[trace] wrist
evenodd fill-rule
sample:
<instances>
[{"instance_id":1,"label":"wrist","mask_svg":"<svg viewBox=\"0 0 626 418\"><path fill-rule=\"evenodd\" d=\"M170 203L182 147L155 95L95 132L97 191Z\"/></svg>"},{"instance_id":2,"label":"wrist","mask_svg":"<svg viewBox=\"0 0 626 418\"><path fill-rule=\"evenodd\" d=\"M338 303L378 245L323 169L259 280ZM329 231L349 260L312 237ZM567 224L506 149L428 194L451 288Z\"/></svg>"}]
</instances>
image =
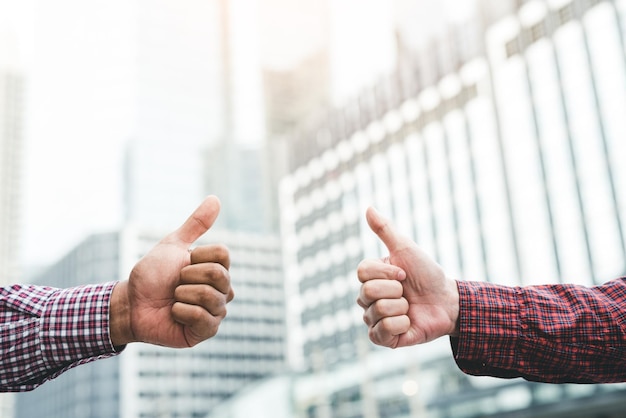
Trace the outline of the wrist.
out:
<instances>
[{"instance_id":1,"label":"wrist","mask_svg":"<svg viewBox=\"0 0 626 418\"><path fill-rule=\"evenodd\" d=\"M460 330L460 295L458 287L458 282L455 280L450 280L451 290L450 310L451 330L449 333L449 336L458 337Z\"/></svg>"},{"instance_id":2,"label":"wrist","mask_svg":"<svg viewBox=\"0 0 626 418\"><path fill-rule=\"evenodd\" d=\"M128 281L123 281L116 284L112 292L110 304L109 321L109 328L111 343L116 347L122 346L135 341L131 327L130 306L128 294Z\"/></svg>"}]
</instances>

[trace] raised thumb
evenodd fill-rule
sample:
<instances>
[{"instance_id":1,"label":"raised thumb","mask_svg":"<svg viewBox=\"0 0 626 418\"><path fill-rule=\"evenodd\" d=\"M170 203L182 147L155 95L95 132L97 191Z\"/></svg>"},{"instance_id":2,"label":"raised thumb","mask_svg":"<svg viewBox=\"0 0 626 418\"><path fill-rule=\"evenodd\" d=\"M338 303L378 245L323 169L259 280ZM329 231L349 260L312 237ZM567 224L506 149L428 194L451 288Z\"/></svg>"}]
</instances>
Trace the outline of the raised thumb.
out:
<instances>
[{"instance_id":1,"label":"raised thumb","mask_svg":"<svg viewBox=\"0 0 626 418\"><path fill-rule=\"evenodd\" d=\"M212 195L205 198L203 201L180 227L173 233L173 237L187 244L191 244L204 234L214 223L220 211L220 200L215 196Z\"/></svg>"},{"instance_id":2,"label":"raised thumb","mask_svg":"<svg viewBox=\"0 0 626 418\"><path fill-rule=\"evenodd\" d=\"M402 244L402 238L393 227L388 219L384 218L377 210L372 207L369 207L366 212L366 219L371 229L382 241L388 249L390 253L397 249Z\"/></svg>"}]
</instances>

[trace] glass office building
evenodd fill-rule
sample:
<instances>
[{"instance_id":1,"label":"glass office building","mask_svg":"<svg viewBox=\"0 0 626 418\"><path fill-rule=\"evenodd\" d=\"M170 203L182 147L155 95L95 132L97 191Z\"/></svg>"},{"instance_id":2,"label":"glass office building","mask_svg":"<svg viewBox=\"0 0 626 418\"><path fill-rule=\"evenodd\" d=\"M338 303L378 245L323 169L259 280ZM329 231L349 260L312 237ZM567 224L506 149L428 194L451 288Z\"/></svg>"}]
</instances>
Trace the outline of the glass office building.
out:
<instances>
[{"instance_id":1,"label":"glass office building","mask_svg":"<svg viewBox=\"0 0 626 418\"><path fill-rule=\"evenodd\" d=\"M358 361L392 361L368 341L361 309L355 303L359 285L355 272L360 259L387 254L365 222L365 207L373 205L431 254L453 278L516 285L561 282L595 285L625 274L624 238L626 175L620 163L625 156L626 115L626 1L526 1L518 10L488 26L475 49L485 51L467 60L460 55L458 45L451 40L438 44L437 55L418 60L411 73L396 74L330 116L319 127L299 136L293 149L291 174L281 182L282 225L285 242L285 267L289 297L288 311L297 330L290 335L290 359L296 368L320 376ZM409 416L410 402L399 395L396 413L388 407L377 389L384 376L379 373L369 384L361 382L347 392L333 389L320 398L313 397L300 416L395 416ZM453 413L452 397L444 402L446 393L481 395L468 389L480 381L463 376L451 365L436 378L453 386L436 392L420 391L420 405L433 416L472 416L504 413L486 396ZM554 398L544 389L529 394L517 409L529 408L542 396L558 400L568 389ZM430 344L417 353L439 356L450 356L449 350ZM425 368L419 361L409 361L398 369L402 375L407 367ZM356 411L342 413L342 405L358 405ZM527 383L516 381L521 391L530 390ZM512 383L499 381L502 387Z\"/></svg>"},{"instance_id":2,"label":"glass office building","mask_svg":"<svg viewBox=\"0 0 626 418\"><path fill-rule=\"evenodd\" d=\"M249 234L210 231L211 242L223 242L229 247L231 255L231 279L237 298L228 305L228 314L215 337L190 349L176 350L142 344L130 344L120 356L95 362L73 369L33 391L17 395L15 417L29 417L40 416L64 418L107 417L205 417L212 407L251 383L284 371L285 367L284 338L284 301L279 240L275 237ZM127 276L135 262L157 242L157 235L128 228L119 233L99 234L87 239L37 279L37 283L61 287L114 280Z\"/></svg>"}]
</instances>

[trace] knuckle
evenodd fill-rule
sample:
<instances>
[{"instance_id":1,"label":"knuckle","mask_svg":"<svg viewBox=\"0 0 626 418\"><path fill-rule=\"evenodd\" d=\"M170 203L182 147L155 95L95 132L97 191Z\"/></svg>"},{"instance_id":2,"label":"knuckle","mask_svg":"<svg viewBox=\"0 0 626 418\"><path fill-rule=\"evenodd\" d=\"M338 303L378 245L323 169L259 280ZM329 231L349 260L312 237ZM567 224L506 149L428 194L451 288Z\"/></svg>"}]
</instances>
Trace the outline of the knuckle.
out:
<instances>
[{"instance_id":1,"label":"knuckle","mask_svg":"<svg viewBox=\"0 0 626 418\"><path fill-rule=\"evenodd\" d=\"M394 320L392 317L385 317L381 319L380 323L381 327L387 330L389 330L393 328Z\"/></svg>"},{"instance_id":2,"label":"knuckle","mask_svg":"<svg viewBox=\"0 0 626 418\"><path fill-rule=\"evenodd\" d=\"M387 309L387 304L385 304L383 300L378 301L372 305L372 309L374 310L374 314L378 317L383 317L388 316L389 312L388 307Z\"/></svg>"},{"instance_id":3,"label":"knuckle","mask_svg":"<svg viewBox=\"0 0 626 418\"><path fill-rule=\"evenodd\" d=\"M230 259L230 254L229 250L227 246L223 244L216 244L215 247L214 251L215 253L216 259L221 261L224 266L225 266L229 265Z\"/></svg>"},{"instance_id":4,"label":"knuckle","mask_svg":"<svg viewBox=\"0 0 626 418\"><path fill-rule=\"evenodd\" d=\"M211 264L211 268L208 268L205 273L207 278L213 283L219 286L223 286L225 287L230 285L230 275L226 267L219 263Z\"/></svg>"},{"instance_id":5,"label":"knuckle","mask_svg":"<svg viewBox=\"0 0 626 418\"><path fill-rule=\"evenodd\" d=\"M381 338L381 334L379 329L379 325L374 326L370 327L369 332L369 337L372 342L377 345L383 346L385 345L383 339Z\"/></svg>"},{"instance_id":6,"label":"knuckle","mask_svg":"<svg viewBox=\"0 0 626 418\"><path fill-rule=\"evenodd\" d=\"M374 260L370 259L363 259L357 266L356 270L358 279L363 283L367 282L373 278L372 268L375 262Z\"/></svg>"},{"instance_id":7,"label":"knuckle","mask_svg":"<svg viewBox=\"0 0 626 418\"><path fill-rule=\"evenodd\" d=\"M357 267L357 276L360 278L362 278L367 269L367 262L368 261L364 260L360 262Z\"/></svg>"},{"instance_id":8,"label":"knuckle","mask_svg":"<svg viewBox=\"0 0 626 418\"><path fill-rule=\"evenodd\" d=\"M224 274L217 275L219 276L214 279L214 286L218 291L222 293L226 299L231 291L230 276L226 270Z\"/></svg>"},{"instance_id":9,"label":"knuckle","mask_svg":"<svg viewBox=\"0 0 626 418\"><path fill-rule=\"evenodd\" d=\"M211 287L208 286L203 288L199 294L200 300L201 305L207 307L205 306L210 306L216 303L220 298L217 291Z\"/></svg>"},{"instance_id":10,"label":"knuckle","mask_svg":"<svg viewBox=\"0 0 626 418\"><path fill-rule=\"evenodd\" d=\"M365 310L367 307L368 306L363 296L361 291L360 290L359 295L356 299L356 303L362 308Z\"/></svg>"},{"instance_id":11,"label":"knuckle","mask_svg":"<svg viewBox=\"0 0 626 418\"><path fill-rule=\"evenodd\" d=\"M220 319L225 317L227 312L225 300L219 300L217 303L212 306L210 311L212 315L213 316Z\"/></svg>"},{"instance_id":12,"label":"knuckle","mask_svg":"<svg viewBox=\"0 0 626 418\"><path fill-rule=\"evenodd\" d=\"M224 268L221 269L221 273L218 278L218 279L223 286L227 288L231 287L230 286L231 279L230 274L228 270Z\"/></svg>"},{"instance_id":13,"label":"knuckle","mask_svg":"<svg viewBox=\"0 0 626 418\"><path fill-rule=\"evenodd\" d=\"M206 319L206 317L204 313L201 309L195 309L191 311L190 316L192 321L198 323L204 322Z\"/></svg>"},{"instance_id":14,"label":"knuckle","mask_svg":"<svg viewBox=\"0 0 626 418\"><path fill-rule=\"evenodd\" d=\"M361 289L361 292L363 296L366 300L377 300L378 291L377 290L371 283L372 282L366 282L368 283L364 283Z\"/></svg>"},{"instance_id":15,"label":"knuckle","mask_svg":"<svg viewBox=\"0 0 626 418\"><path fill-rule=\"evenodd\" d=\"M210 338L214 336L218 333L219 327L221 323L221 319L212 317L211 318L207 323L206 330L205 332L206 338Z\"/></svg>"},{"instance_id":16,"label":"knuckle","mask_svg":"<svg viewBox=\"0 0 626 418\"><path fill-rule=\"evenodd\" d=\"M375 332L374 327L370 327L368 332L368 336L371 341L375 344L380 345L378 342L378 339L376 331Z\"/></svg>"},{"instance_id":17,"label":"knuckle","mask_svg":"<svg viewBox=\"0 0 626 418\"><path fill-rule=\"evenodd\" d=\"M230 288L229 286L229 290L227 298L227 302L228 302L232 301L235 297L235 293L231 286Z\"/></svg>"},{"instance_id":18,"label":"knuckle","mask_svg":"<svg viewBox=\"0 0 626 418\"><path fill-rule=\"evenodd\" d=\"M368 311L365 311L362 316L362 319L365 324L369 326L372 325L371 322L370 317L368 313Z\"/></svg>"},{"instance_id":19,"label":"knuckle","mask_svg":"<svg viewBox=\"0 0 626 418\"><path fill-rule=\"evenodd\" d=\"M210 303L212 302L212 296L211 292L210 287L202 287L198 292L199 304L202 306L206 306Z\"/></svg>"}]
</instances>

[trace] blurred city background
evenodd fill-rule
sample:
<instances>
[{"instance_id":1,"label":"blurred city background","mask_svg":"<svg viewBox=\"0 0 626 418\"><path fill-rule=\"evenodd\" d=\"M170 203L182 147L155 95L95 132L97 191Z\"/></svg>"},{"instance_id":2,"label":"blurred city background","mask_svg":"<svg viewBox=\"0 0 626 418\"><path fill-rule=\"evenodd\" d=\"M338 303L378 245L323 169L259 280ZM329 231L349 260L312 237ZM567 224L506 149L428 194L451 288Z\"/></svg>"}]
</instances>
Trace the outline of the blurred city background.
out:
<instances>
[{"instance_id":1,"label":"blurred city background","mask_svg":"<svg viewBox=\"0 0 626 418\"><path fill-rule=\"evenodd\" d=\"M626 0L393 0L0 0L0 281L36 283L64 287L126 278L133 264L163 235L179 225L207 194L217 194L223 203L220 218L201 242L224 242L231 248L233 286L237 295L216 337L190 350L172 350L140 344L129 345L123 355L76 368L30 393L0 396L1 418L194 417L229 418L582 417L622 417L626 408L626 385L553 385L466 376L456 368L447 339L416 347L388 351L370 344L356 299L359 287L355 269L361 259L386 255L364 221L365 207L374 205L438 260L452 277L514 285L555 282L597 285L626 273Z\"/></svg>"}]
</instances>

